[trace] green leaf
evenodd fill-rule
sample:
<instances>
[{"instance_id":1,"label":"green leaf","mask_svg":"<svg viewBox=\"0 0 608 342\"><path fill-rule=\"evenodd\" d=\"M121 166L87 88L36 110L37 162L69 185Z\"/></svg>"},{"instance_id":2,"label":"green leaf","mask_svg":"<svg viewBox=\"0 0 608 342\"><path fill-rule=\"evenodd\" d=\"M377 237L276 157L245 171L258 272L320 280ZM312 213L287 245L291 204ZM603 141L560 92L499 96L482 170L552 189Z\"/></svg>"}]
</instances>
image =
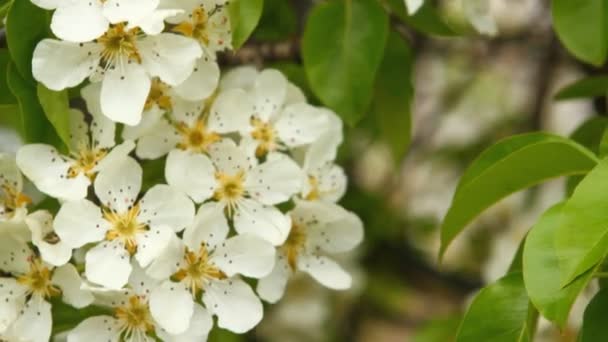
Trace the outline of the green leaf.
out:
<instances>
[{"instance_id":1,"label":"green leaf","mask_svg":"<svg viewBox=\"0 0 608 342\"><path fill-rule=\"evenodd\" d=\"M234 50L235 50L242 46L252 33L256 27L259 21L263 11L264 4L264 0L232 0L229 4L229 10L232 34L232 45Z\"/></svg>"},{"instance_id":2,"label":"green leaf","mask_svg":"<svg viewBox=\"0 0 608 342\"><path fill-rule=\"evenodd\" d=\"M592 76L577 81L562 88L555 96L555 100L565 100L581 98L604 96L608 93L608 76Z\"/></svg>"},{"instance_id":3,"label":"green leaf","mask_svg":"<svg viewBox=\"0 0 608 342\"><path fill-rule=\"evenodd\" d=\"M260 21L253 35L255 39L265 41L277 41L291 38L296 33L297 25L297 21L296 14L294 10L292 2L281 0L266 0L264 6Z\"/></svg>"},{"instance_id":4,"label":"green leaf","mask_svg":"<svg viewBox=\"0 0 608 342\"><path fill-rule=\"evenodd\" d=\"M579 339L580 342L605 342L608 335L608 325L606 325L606 317L608 317L608 289L601 289L593 298L586 307L583 318L583 323L580 334Z\"/></svg>"},{"instance_id":5,"label":"green leaf","mask_svg":"<svg viewBox=\"0 0 608 342\"><path fill-rule=\"evenodd\" d=\"M608 126L608 119L601 117L594 117L589 119L582 124L571 134L570 138L573 140L586 147L596 154L600 154L600 145L604 132ZM570 196L578 184L585 176L573 176L568 178L566 185L567 196Z\"/></svg>"},{"instance_id":6,"label":"green leaf","mask_svg":"<svg viewBox=\"0 0 608 342\"><path fill-rule=\"evenodd\" d=\"M608 52L608 0L552 0L552 15L554 28L560 40L571 53L579 59L588 63L600 66L605 62Z\"/></svg>"},{"instance_id":7,"label":"green leaf","mask_svg":"<svg viewBox=\"0 0 608 342\"><path fill-rule=\"evenodd\" d=\"M32 74L32 58L34 49L38 42L49 35L48 30L49 25L48 21L47 12L41 8L36 6L28 0L15 0L12 5L7 16L6 31L8 48L19 74L28 82L34 82Z\"/></svg>"},{"instance_id":8,"label":"green leaf","mask_svg":"<svg viewBox=\"0 0 608 342\"><path fill-rule=\"evenodd\" d=\"M410 143L411 135L411 106L414 92L411 81L412 63L412 54L410 48L397 33L391 32L387 41L384 57L377 76L372 113L375 117L382 137L390 146L395 161L401 161Z\"/></svg>"},{"instance_id":9,"label":"green leaf","mask_svg":"<svg viewBox=\"0 0 608 342\"><path fill-rule=\"evenodd\" d=\"M531 341L533 334L529 320L529 303L521 273L517 272L508 275L481 290L474 299L465 315L458 332L456 342L472 342L487 341L500 342Z\"/></svg>"},{"instance_id":10,"label":"green leaf","mask_svg":"<svg viewBox=\"0 0 608 342\"><path fill-rule=\"evenodd\" d=\"M586 173L597 164L597 157L587 149L571 140L561 137L544 133L539 132L513 136L499 142L482 153L465 172L457 188L450 208L442 224L440 257L442 256L450 242L463 230L466 225L484 210L508 195L555 177Z\"/></svg>"},{"instance_id":11,"label":"green leaf","mask_svg":"<svg viewBox=\"0 0 608 342\"><path fill-rule=\"evenodd\" d=\"M70 146L70 133L69 110L70 110L67 89L59 92L51 90L39 83L37 89L37 94L41 105L47 118L53 126L60 137L66 146Z\"/></svg>"},{"instance_id":12,"label":"green leaf","mask_svg":"<svg viewBox=\"0 0 608 342\"><path fill-rule=\"evenodd\" d=\"M557 324L562 328L566 325L570 310L576 298L591 279L593 272L589 271L566 287L560 286L559 260L555 245L555 240L560 221L560 217L564 202L552 207L544 213L528 234L525 243L523 255L523 275L526 288L531 301L541 314L547 319Z\"/></svg>"},{"instance_id":13,"label":"green leaf","mask_svg":"<svg viewBox=\"0 0 608 342\"><path fill-rule=\"evenodd\" d=\"M17 100L9 89L7 79L8 69L8 65L10 61L10 55L7 49L0 49L0 104L4 104L4 105L17 103Z\"/></svg>"},{"instance_id":14,"label":"green leaf","mask_svg":"<svg viewBox=\"0 0 608 342\"><path fill-rule=\"evenodd\" d=\"M608 251L608 202L605 197L608 192L608 159L604 159L582 180L575 190L571 198L567 201L562 210L561 220L555 241L555 244L559 258L560 272L560 282L562 286L567 285L580 275L599 263L604 257Z\"/></svg>"},{"instance_id":15,"label":"green leaf","mask_svg":"<svg viewBox=\"0 0 608 342\"><path fill-rule=\"evenodd\" d=\"M8 69L8 84L12 92L16 96L19 106L19 129L22 133L24 138L27 143L42 142L51 144L59 148L62 144L59 138L55 132L51 127L38 100L36 86L25 80L17 71L14 64L10 63Z\"/></svg>"},{"instance_id":16,"label":"green leaf","mask_svg":"<svg viewBox=\"0 0 608 342\"><path fill-rule=\"evenodd\" d=\"M302 57L307 76L313 91L323 103L337 112L348 124L353 125L359 121L367 111L371 102L376 74L382 60L388 29L388 17L376 0L341 0L318 4L310 13L302 42Z\"/></svg>"},{"instance_id":17,"label":"green leaf","mask_svg":"<svg viewBox=\"0 0 608 342\"><path fill-rule=\"evenodd\" d=\"M53 328L53 335L72 329L85 319L90 317L102 315L112 315L112 310L97 306L88 306L84 308L78 309L68 305L57 299L52 299L52 306Z\"/></svg>"},{"instance_id":18,"label":"green leaf","mask_svg":"<svg viewBox=\"0 0 608 342\"><path fill-rule=\"evenodd\" d=\"M598 155L602 158L608 156L608 125L607 125L602 135L600 140L599 145Z\"/></svg>"}]
</instances>

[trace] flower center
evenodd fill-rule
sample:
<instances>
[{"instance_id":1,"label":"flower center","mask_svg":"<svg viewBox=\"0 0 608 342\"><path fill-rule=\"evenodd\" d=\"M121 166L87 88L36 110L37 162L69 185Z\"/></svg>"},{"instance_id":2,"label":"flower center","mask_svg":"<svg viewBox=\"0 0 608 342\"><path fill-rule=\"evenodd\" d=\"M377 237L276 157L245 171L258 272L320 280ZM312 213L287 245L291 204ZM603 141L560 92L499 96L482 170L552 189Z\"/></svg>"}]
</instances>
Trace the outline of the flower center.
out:
<instances>
[{"instance_id":1,"label":"flower center","mask_svg":"<svg viewBox=\"0 0 608 342\"><path fill-rule=\"evenodd\" d=\"M209 40L208 23L209 17L206 11L201 7L197 7L193 12L189 21L182 22L173 28L173 31L180 33L186 36L191 37L197 40L204 45L209 45Z\"/></svg>"},{"instance_id":2,"label":"flower center","mask_svg":"<svg viewBox=\"0 0 608 342\"><path fill-rule=\"evenodd\" d=\"M256 156L261 157L265 156L268 152L276 149L276 142L277 136L276 132L274 128L269 122L265 122L253 116L250 121L253 128L251 135L254 139L258 141L258 146L256 150Z\"/></svg>"},{"instance_id":3,"label":"flower center","mask_svg":"<svg viewBox=\"0 0 608 342\"><path fill-rule=\"evenodd\" d=\"M281 247L281 251L283 252L287 259L288 264L291 269L295 271L297 264L297 260L298 256L304 248L306 243L307 235L305 227L294 222L293 223L289 235L285 242Z\"/></svg>"},{"instance_id":4,"label":"flower center","mask_svg":"<svg viewBox=\"0 0 608 342\"><path fill-rule=\"evenodd\" d=\"M184 266L175 273L172 277L175 281L183 282L190 290L193 296L195 296L204 289L204 285L210 280L215 279L221 280L226 278L226 275L218 268L209 262L209 253L205 245L202 244L197 254L187 248L184 257Z\"/></svg>"},{"instance_id":5,"label":"flower center","mask_svg":"<svg viewBox=\"0 0 608 342\"><path fill-rule=\"evenodd\" d=\"M48 298L59 295L61 292L58 288L53 285L51 281L52 272L49 268L43 265L42 261L38 258L33 258L30 262L30 269L28 273L18 277L17 281L28 288L30 293L37 295L44 298Z\"/></svg>"},{"instance_id":6,"label":"flower center","mask_svg":"<svg viewBox=\"0 0 608 342\"><path fill-rule=\"evenodd\" d=\"M136 336L143 333L144 334L154 331L154 325L148 303L137 296L131 296L128 301L128 303L123 306L116 308L115 313L116 318L122 323L122 330L126 332L125 338L132 336Z\"/></svg>"},{"instance_id":7,"label":"flower center","mask_svg":"<svg viewBox=\"0 0 608 342\"><path fill-rule=\"evenodd\" d=\"M99 161L103 159L108 153L106 149L81 148L78 152L72 154L75 160L68 170L67 174L67 178L74 178L81 174L86 175L89 179L93 180L95 176L94 168L98 165Z\"/></svg>"},{"instance_id":8,"label":"flower center","mask_svg":"<svg viewBox=\"0 0 608 342\"><path fill-rule=\"evenodd\" d=\"M308 179L310 187L310 192L306 195L305 199L309 201L311 201L319 199L321 194L319 187L319 182L317 178L313 176L309 176Z\"/></svg>"},{"instance_id":9,"label":"flower center","mask_svg":"<svg viewBox=\"0 0 608 342\"><path fill-rule=\"evenodd\" d=\"M124 58L129 62L133 60L141 64L141 57L137 49L136 42L139 32L139 28L126 29L125 23L119 23L110 27L97 41L102 47L101 57L103 65L107 67L112 66L116 64L117 59Z\"/></svg>"},{"instance_id":10,"label":"flower center","mask_svg":"<svg viewBox=\"0 0 608 342\"><path fill-rule=\"evenodd\" d=\"M120 239L128 252L132 255L137 251L137 242L136 238L138 234L145 233L148 229L147 225L142 223L138 222L137 217L139 214L140 209L137 204L129 209L126 213L122 214L117 213L106 208L103 213L104 218L111 224L111 228L106 232L106 240L111 241L116 239Z\"/></svg>"},{"instance_id":11,"label":"flower center","mask_svg":"<svg viewBox=\"0 0 608 342\"><path fill-rule=\"evenodd\" d=\"M184 123L182 121L175 126L182 137L182 141L176 146L183 150L189 150L200 153L205 153L210 145L220 140L221 138L217 133L208 131L203 118L199 118L191 128Z\"/></svg>"},{"instance_id":12,"label":"flower center","mask_svg":"<svg viewBox=\"0 0 608 342\"><path fill-rule=\"evenodd\" d=\"M16 210L25 206L32 203L31 199L27 196L16 189L16 187L8 183L6 183L0 186L0 216L5 216L3 217L9 218L13 217Z\"/></svg>"},{"instance_id":13,"label":"flower center","mask_svg":"<svg viewBox=\"0 0 608 342\"><path fill-rule=\"evenodd\" d=\"M214 194L213 198L218 201L225 201L228 205L228 214L231 215L234 208L240 199L244 197L245 193L244 183L245 179L245 174L242 170L233 175L228 174L221 172L215 172L215 178L219 185Z\"/></svg>"},{"instance_id":14,"label":"flower center","mask_svg":"<svg viewBox=\"0 0 608 342\"><path fill-rule=\"evenodd\" d=\"M145 103L144 110L148 110L152 108L155 103L160 109L168 111L172 109L171 97L167 94L169 89L167 85L158 78L154 78L152 81L151 87L147 98Z\"/></svg>"}]
</instances>

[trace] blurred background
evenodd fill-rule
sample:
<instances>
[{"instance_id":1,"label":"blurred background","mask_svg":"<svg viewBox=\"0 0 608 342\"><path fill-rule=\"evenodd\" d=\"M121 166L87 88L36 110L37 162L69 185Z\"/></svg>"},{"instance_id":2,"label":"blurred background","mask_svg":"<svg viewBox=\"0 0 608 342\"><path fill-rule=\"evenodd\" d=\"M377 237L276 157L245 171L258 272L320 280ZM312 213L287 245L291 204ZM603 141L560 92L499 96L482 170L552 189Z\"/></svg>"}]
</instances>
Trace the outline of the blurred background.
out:
<instances>
[{"instance_id":1,"label":"blurred background","mask_svg":"<svg viewBox=\"0 0 608 342\"><path fill-rule=\"evenodd\" d=\"M412 110L412 142L404 159L396 161L387 145L378 138L376 124L370 120L361 122L356 128L347 128L339 159L349 176L349 189L341 204L359 215L365 223L366 240L354 253L341 256L341 260L354 277L354 288L343 292L329 291L303 275L291 282L286 296L278 305L267 307L263 323L252 333L239 337L217 329L211 335L211 341L395 341L438 342L451 341L467 304L480 287L499 278L506 272L523 237L541 213L552 204L561 200L565 190L564 182L556 181L507 198L486 212L465 230L450 248L442 264L438 264L439 226L449 206L456 185L465 168L482 150L503 137L522 132L541 130L567 136L596 112L605 113L606 102L585 100L554 101L555 92L565 85L584 76L589 70L566 54L551 29L548 0L490 0L492 13L499 31L491 37L472 33L462 37L440 38L414 32L394 17L392 22L410 42L415 58L413 77L415 99ZM235 55L224 55L221 60L225 67L248 64L281 69L315 101L307 86L299 52L299 44L303 26L314 0L266 0L263 17L250 42ZM581 319L585 298L581 298L573 311L568 329L560 333L546 324L540 323L537 341L573 341ZM459 0L436 1L442 15L450 24L467 30ZM14 150L21 144L15 133L0 126L0 145L3 150Z\"/></svg>"}]
</instances>

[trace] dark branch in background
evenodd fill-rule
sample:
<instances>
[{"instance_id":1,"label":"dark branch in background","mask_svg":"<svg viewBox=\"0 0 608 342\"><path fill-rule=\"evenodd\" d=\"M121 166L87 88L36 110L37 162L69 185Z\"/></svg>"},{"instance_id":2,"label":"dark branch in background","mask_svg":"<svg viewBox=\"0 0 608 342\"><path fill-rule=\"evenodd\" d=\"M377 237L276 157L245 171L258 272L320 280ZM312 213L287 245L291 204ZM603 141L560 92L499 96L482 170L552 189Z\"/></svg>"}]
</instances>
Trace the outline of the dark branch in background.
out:
<instances>
[{"instance_id":1,"label":"dark branch in background","mask_svg":"<svg viewBox=\"0 0 608 342\"><path fill-rule=\"evenodd\" d=\"M269 63L280 61L285 61L300 62L300 39L292 39L287 41L275 42L266 42L252 41L247 43L238 50L234 52L228 52L218 55L218 60L221 66L231 66L247 64L253 64L259 66Z\"/></svg>"},{"instance_id":2,"label":"dark branch in background","mask_svg":"<svg viewBox=\"0 0 608 342\"><path fill-rule=\"evenodd\" d=\"M0 48L5 48L7 47L6 32L4 28L3 28L1 29L0 30Z\"/></svg>"},{"instance_id":3,"label":"dark branch in background","mask_svg":"<svg viewBox=\"0 0 608 342\"><path fill-rule=\"evenodd\" d=\"M542 127L544 112L547 108L546 104L552 94L550 87L554 79L556 67L559 65L560 57L560 46L558 41L553 32L549 32L550 36L546 49L542 49L545 51L544 56L539 57L539 65L537 71L535 93L533 98L532 115L530 122L531 128L533 130L540 130Z\"/></svg>"}]
</instances>

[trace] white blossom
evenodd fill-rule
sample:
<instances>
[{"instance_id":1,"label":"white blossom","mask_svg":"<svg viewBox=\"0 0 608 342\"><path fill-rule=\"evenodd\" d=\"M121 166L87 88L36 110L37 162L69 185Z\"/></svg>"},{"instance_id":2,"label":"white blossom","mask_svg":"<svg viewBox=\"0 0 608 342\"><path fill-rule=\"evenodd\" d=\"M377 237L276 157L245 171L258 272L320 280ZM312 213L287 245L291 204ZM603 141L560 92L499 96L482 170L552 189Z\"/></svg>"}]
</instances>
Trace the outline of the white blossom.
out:
<instances>
[{"instance_id":1,"label":"white blossom","mask_svg":"<svg viewBox=\"0 0 608 342\"><path fill-rule=\"evenodd\" d=\"M24 222L28 212L27 205L31 203L31 199L23 193L23 178L19 170L13 157L7 154L0 153L0 233L12 233L20 236L25 240L29 240L29 234Z\"/></svg>"},{"instance_id":2,"label":"white blossom","mask_svg":"<svg viewBox=\"0 0 608 342\"><path fill-rule=\"evenodd\" d=\"M138 201L142 180L142 169L135 160L128 158L98 174L94 184L95 193L101 204L101 208L87 199L65 202L54 219L54 227L57 234L66 244L73 248L78 248L89 243L96 243L86 254L85 273L89 281L113 289L119 289L126 284L132 269L130 260L132 255L142 267L147 267L164 249L173 235L190 223L194 215L194 206L190 199L166 185L155 185Z\"/></svg>"},{"instance_id":3,"label":"white blossom","mask_svg":"<svg viewBox=\"0 0 608 342\"><path fill-rule=\"evenodd\" d=\"M278 249L275 266L271 274L259 281L257 291L261 298L272 303L278 301L283 295L289 276L298 270L310 274L313 278L326 287L339 290L346 289L351 286L351 276L342 269L340 265L331 259L327 254L347 252L357 246L363 238L363 228L362 223L358 217L335 204L316 201L298 201L295 208L290 212L292 226L287 239Z\"/></svg>"}]
</instances>

